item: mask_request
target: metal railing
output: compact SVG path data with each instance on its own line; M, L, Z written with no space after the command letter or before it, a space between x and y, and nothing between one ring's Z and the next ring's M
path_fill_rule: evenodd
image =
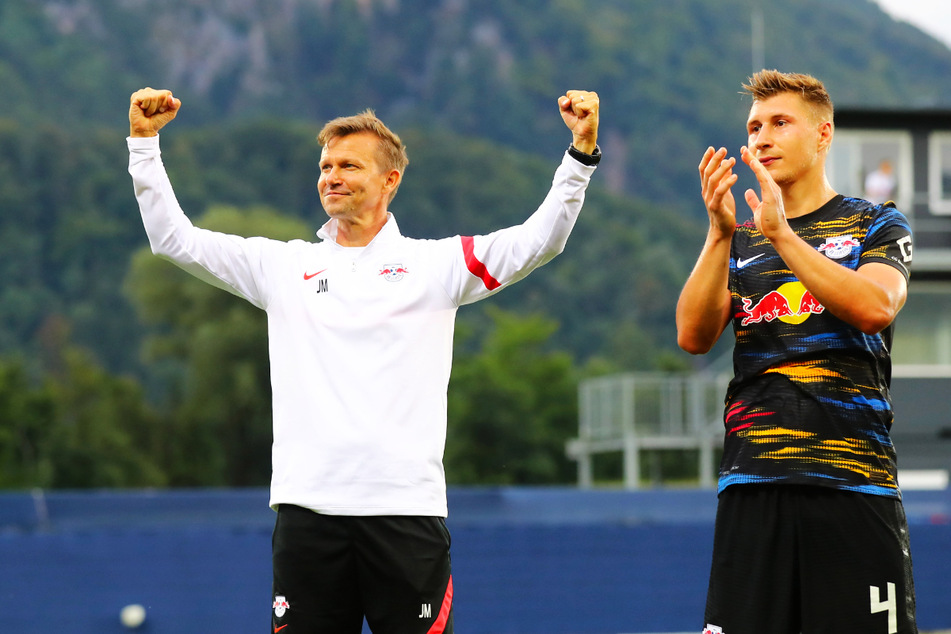
M567 442L566 453L578 462L578 487L589 488L594 485L594 454L620 451L623 455L623 477L625 489L640 488L640 471L641 451L684 449L697 451L700 486L708 488L715 486L714 452L722 443L723 400L730 377L727 373L658 374L650 373L628 373L585 380L579 386L579 437Z

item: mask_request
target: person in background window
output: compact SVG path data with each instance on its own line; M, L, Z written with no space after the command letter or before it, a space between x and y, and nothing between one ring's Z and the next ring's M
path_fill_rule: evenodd
M877 169L869 173L865 179L864 190L865 188L864 196L871 202L878 204L882 204L891 200L896 183L891 162L886 159L881 161Z

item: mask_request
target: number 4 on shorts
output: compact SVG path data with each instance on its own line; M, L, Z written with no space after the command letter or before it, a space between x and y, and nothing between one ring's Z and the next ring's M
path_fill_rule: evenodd
M897 608L895 592L896 588L894 583L889 582L887 585L887 599L881 602L880 593L880 588L877 586L870 586L870 605L871 613L888 612L888 634L897 634L898 630L897 625Z

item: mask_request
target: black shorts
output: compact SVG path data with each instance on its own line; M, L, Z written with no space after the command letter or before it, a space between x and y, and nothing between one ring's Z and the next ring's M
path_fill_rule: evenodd
M273 575L272 634L360 634L364 617L374 634L453 634L450 536L442 517L376 516L364 517L323 515L292 505L280 505L272 539Z
M771 485L732 485L720 495L717 513L712 568L705 613L706 633L737 634L916 634L915 601L906 517L900 500L815 486Z

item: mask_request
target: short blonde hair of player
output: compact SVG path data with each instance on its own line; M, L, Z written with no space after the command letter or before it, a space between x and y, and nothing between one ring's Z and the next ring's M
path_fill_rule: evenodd
M834 111L833 103L823 83L816 78L806 74L792 73L784 73L777 70L764 70L754 73L743 87L752 97L754 101L762 101L779 94L788 93L798 94L811 108L816 123L828 121L833 121Z

